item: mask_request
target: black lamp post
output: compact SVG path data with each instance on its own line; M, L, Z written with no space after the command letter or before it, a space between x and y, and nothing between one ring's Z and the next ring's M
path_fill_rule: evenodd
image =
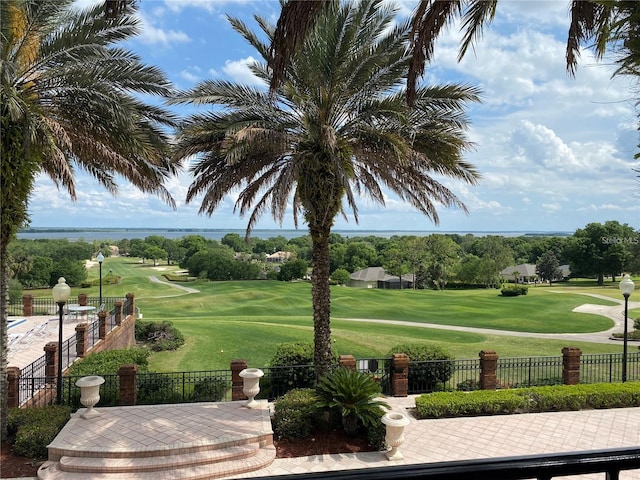
M102 252L99 252L96 258L99 264L99 306L102 306L102 264L104 260L104 256L103 256Z
M627 325L628 319L628 301L629 297L634 290L635 285L628 274L625 274L623 280L620 282L619 287L625 300L624 319L624 331L623 354L622 377L622 382L626 382L627 378L627 333L628 329Z
M57 393L56 398L58 406L62 404L62 347L63 325L63 308L70 296L70 287L67 285L64 277L60 277L57 284L53 287L52 292L54 301L58 304L59 310L59 321L58 344L57 385Z

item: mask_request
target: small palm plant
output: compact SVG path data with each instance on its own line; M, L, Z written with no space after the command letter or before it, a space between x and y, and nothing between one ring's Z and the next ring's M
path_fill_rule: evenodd
M381 389L371 376L365 373L343 368L339 368L330 374L322 378L315 390L319 398L318 406L324 408L338 408L341 413L343 427L346 433L353 436L357 434L360 424L367 428L375 427L383 413L382 407L390 408L388 404L378 398L381 394Z

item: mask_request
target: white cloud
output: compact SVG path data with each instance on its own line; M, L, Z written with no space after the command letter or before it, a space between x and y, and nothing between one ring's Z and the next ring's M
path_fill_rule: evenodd
M256 85L265 86L264 82L252 73L250 65L257 61L251 55L249 57L238 60L227 60L222 68L222 71L233 80L246 85Z
M151 18L139 13L142 23L142 31L138 38L143 44L152 45L158 45L169 46L178 43L186 43L191 41L188 35L182 31L170 30L165 30L155 26Z

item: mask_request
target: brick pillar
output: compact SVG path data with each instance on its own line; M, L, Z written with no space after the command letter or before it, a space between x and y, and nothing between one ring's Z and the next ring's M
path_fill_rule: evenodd
M80 293L79 295L78 293L78 304L81 306L87 306L88 302L88 295L84 293Z
M115 325L120 326L122 322L123 318L123 305L124 305L122 301L117 301L114 303L115 311Z
M340 367L346 368L351 370L355 370L356 368L356 362L355 358L351 355L340 355L339 358L339 363Z
M132 314L135 315L135 294L133 293L127 293L126 296L127 300L131 301L130 302L130 311L126 312L126 315Z
M480 359L480 388L483 390L495 390L497 386L497 362L499 357L495 351L487 350L483 350L479 353Z
M88 336L88 328L86 323L83 323L76 325L75 329L76 335L76 350L77 356L81 358L85 356L87 352Z
M119 379L119 394L120 396L119 405L132 406L136 405L137 398L136 379L138 366L135 364L125 364L120 367L118 371Z
M107 330L107 317L108 313L106 312L99 312L98 314L99 328L99 337L102 341L106 338Z
M408 388L409 358L406 354L402 353L398 354L393 354L392 357L391 373L392 377L391 381L392 391L392 395L396 397L406 397L408 394Z
M45 356L45 374L48 383L55 383L57 377L58 355L57 356L58 348L58 342L49 342L44 346Z
M21 372L19 368L10 365L7 369L7 379L8 383L7 390L7 406L10 408L19 407L20 403L19 388L19 380Z
M241 371L247 368L247 364L246 360L241 359L237 359L231 361L230 367L232 375L232 401L235 401L247 399L247 398L243 391L243 380L239 375Z
M23 306L23 315L28 317L33 315L33 304L34 296L30 294L26 294L22 296Z
M580 368L581 350L577 347L565 347L562 349L563 361L563 383L566 385L575 385L579 384L580 376Z

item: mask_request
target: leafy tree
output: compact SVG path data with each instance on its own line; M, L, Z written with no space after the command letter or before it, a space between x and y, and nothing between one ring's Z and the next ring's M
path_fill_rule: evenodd
M0 438L6 439L6 363L8 279L6 247L28 220L28 201L37 175L44 174L66 190L72 199L76 198L74 172L80 169L92 175L110 192L117 193L116 173L145 192L158 194L173 206L173 201L162 181L176 169L167 157L168 137L163 127L174 125L173 115L163 108L146 103L139 94L167 96L171 86L158 69L143 64L136 55L114 44L136 36L139 21L132 10L126 8L118 18L106 17L104 4L81 9L71 0L5 0L0 3L0 108L1 113L0 196L0 308L2 319L0 326L0 393Z
M398 245L394 245L393 247L386 250L383 255L382 263L385 270L388 274L398 276L400 279L400 287L402 290L402 276L411 272L411 266L408 260L406 250Z
M476 283L482 283L480 277L481 259L475 255L471 254L467 254L461 259L456 275L457 279L462 282L471 284Z
M428 253L427 268L427 272L435 288L443 290L457 267L459 260L459 246L451 239L443 235L438 235L434 234L427 237L426 242L426 246Z
M51 274L54 269L54 261L49 257L35 256L37 257L33 257L30 270L17 276L18 280L26 287L46 287L50 285Z
M378 254L374 246L370 243L366 241L354 241L348 243L345 253L345 268L353 272L359 270L372 266L379 266Z
M145 256L146 242L142 239L132 239L130 242L129 255L135 257L141 258L144 263Z
M547 281L551 284L553 280L558 278L560 274L559 268L560 264L554 253L552 251L548 251L541 256L536 263L536 273L539 275L541 279Z
M167 252L163 249L159 247L154 245L150 245L145 248L144 253L144 258L152 259L155 267L158 260L167 258Z
M220 80L204 81L189 91L178 94L172 103L216 106L213 112L192 115L183 123L177 136L177 159L198 158L191 169L195 179L187 192L187 202L202 198L200 212L210 216L231 191L239 191L235 206L241 215L250 213L247 234L266 210L280 223L287 211L292 210L295 222L302 220L306 223L312 242L312 294L316 372L320 378L330 370L331 358L329 240L335 217L350 208L357 222L356 194L366 195L384 205L383 185L437 223L436 205L465 207L461 201L432 175L455 178L471 184L477 181L476 170L462 159L462 154L470 145L465 135L468 122L464 110L467 103L478 101L479 90L470 86L448 85L418 89L414 109L407 108L401 84L409 69L409 58L406 51L407 23L393 28L394 10L380 1L366 0L356 4L331 2L291 60L278 89L271 94L261 89ZM268 61L271 57L269 44L263 42L239 20L231 19L232 26ZM251 67L254 74L270 84L272 72L265 63L255 62ZM255 17L265 36L272 41L273 28L265 18Z
M47 285L51 286L55 285L60 277L64 277L70 286L78 286L87 279L88 274L84 262L76 260L71 260L64 258L59 261L54 263Z
M350 277L350 271L340 268L335 270L331 275L331 281L339 285L345 285L349 283Z
M597 276L599 286L603 284L605 274L611 275L614 282L617 274L623 271L629 260L630 253L628 249L629 243L625 240L635 238L635 231L626 224L623 225L616 221L608 221L603 224L597 223L590 223L583 228L576 230L567 248L567 254L569 258L572 272L577 275Z
M250 249L247 243L239 234L235 233L228 233L221 239L221 243L230 247L236 252L246 252Z
M329 251L330 271L334 271L340 268L348 270L346 267L346 259L347 245L343 243L331 243L329 246Z
M283 281L292 281L292 280L304 278L307 274L308 266L307 262L301 259L293 259L295 260L290 260L281 265L280 270L278 274L278 280Z

